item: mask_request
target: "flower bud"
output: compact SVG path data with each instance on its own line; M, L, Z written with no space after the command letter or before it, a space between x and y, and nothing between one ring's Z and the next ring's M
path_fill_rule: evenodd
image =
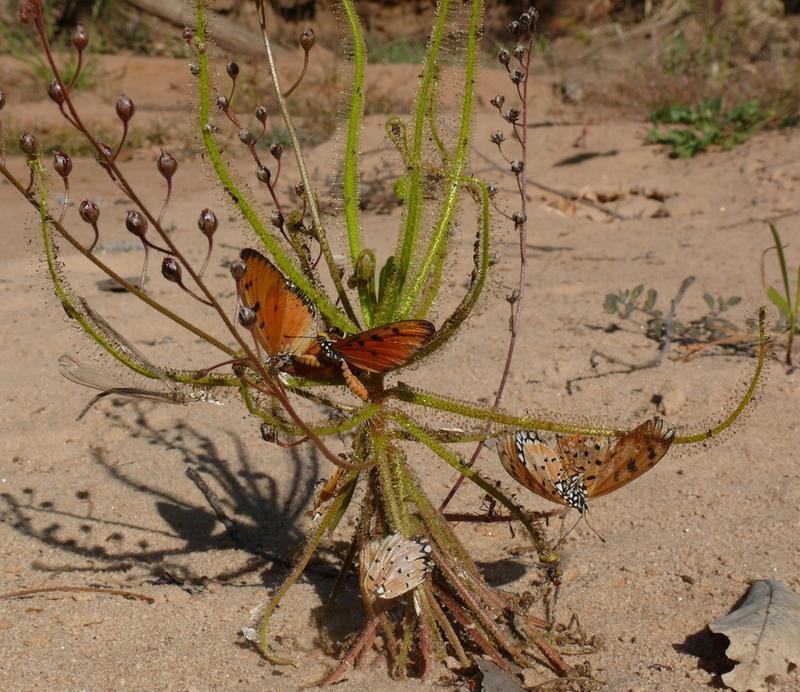
M256 175L257 179L261 182L266 184L270 184L271 174L270 170L266 167L262 165L257 168Z
M169 153L162 149L160 155L157 160L157 167L162 176L169 181L175 173L178 167L178 161Z
M162 276L172 283L182 284L182 269L173 256L167 256L162 259L161 272Z
M255 116L260 122L265 123L267 119L267 112L264 106L259 104L255 109Z
M506 120L513 123L517 122L520 116L520 111L516 108L509 108L505 116Z
M531 15L526 12L520 15L519 19L519 23L521 27L527 28L531 23L532 19Z
M524 162L521 160L513 160L510 165L511 172L516 175L520 174L524 168Z
M300 182L295 186L294 191L295 189L295 193L298 197L302 197L305 193L305 188L303 183L301 182Z
M270 215L270 221L272 225L279 229L283 227L284 223L284 217L282 213L277 210L273 210Z
M122 94L118 99L115 106L116 112L119 118L123 123L127 123L133 116L135 112L135 108L134 104L130 98Z
M206 208L201 211L197 222L198 228L205 236L210 238L216 231L218 227L218 221L214 212Z
M71 40L72 44L78 52L82 52L88 44L89 38L87 31L81 23L77 23L72 33Z
M194 36L194 31L189 27L185 27L182 31L182 36L183 40L187 42L187 43L191 41Z
M283 152L283 148L281 144L277 142L273 142L270 147L270 153L276 160L280 160Z
M256 321L256 314L251 308L244 306L239 309L238 316L238 321L243 327L248 328L254 325Z
M96 159L99 165L104 168L108 168L110 163L114 160L114 152L111 146L104 142L100 142L99 145L100 151L96 155Z
M218 109L222 111L227 111L229 104L228 98L223 95L216 96L216 104Z
M523 81L524 77L523 72L515 68L510 74L511 81L515 84L519 84Z
M507 29L514 37L518 36L520 29L520 25L518 21L513 21L507 25Z
M127 230L138 237L143 238L146 232L148 225L146 218L137 210L131 210L127 213L126 222L126 226Z
M230 272L234 279L238 280L242 278L246 270L246 265L244 261L238 258L231 263L229 268Z
M2 111L3 107L4 107L6 102L6 98L4 93L1 89L0 92L0 111Z
M65 99L65 95L63 90L61 86L57 80L53 79L50 84L48 88L48 95L55 103L59 105L63 103Z
M189 65L190 74L194 76L199 76L200 72L200 68L198 64L194 62L190 62Z
M494 197L497 194L498 190L497 186L494 184L490 184L488 185L487 186L487 192L490 198Z
M70 174L72 170L72 162L70 156L64 152L60 151L54 151L54 157L53 166L57 173L63 178L67 178Z
M82 220L87 223L93 225L97 223L100 214L100 210L97 204L93 200L85 199L79 204L79 214Z
M521 211L517 211L513 213L512 218L513 222L517 225L523 224L527 219L527 217L525 213Z
M254 143L255 139L252 133L249 130L241 129L238 134L240 141L246 145L250 146Z
M508 51L503 47L499 52L497 58L499 62L505 66L509 64L510 59L510 55Z
M29 158L35 158L38 152L38 144L34 135L29 132L24 132L20 137L19 142L19 146L22 152Z
M503 132L499 131L494 131L490 136L490 141L495 144L499 146L505 139Z
M512 52L513 56L520 61L524 56L525 52L525 48L522 44L517 44L514 48Z
M239 74L240 69L237 63L231 60L226 67L226 71L229 77L233 80L235 80Z
M313 29L309 27L305 29L302 33L300 37L300 43L305 52L309 52L314 45L315 41L315 35Z
M501 95L496 95L490 100L490 104L499 110L504 104L505 98Z

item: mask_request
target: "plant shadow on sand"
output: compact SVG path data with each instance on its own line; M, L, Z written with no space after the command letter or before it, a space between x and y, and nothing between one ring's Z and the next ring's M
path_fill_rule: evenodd
M141 404L125 402L125 413L118 412L122 404L106 416L110 424L151 445L153 457L177 451L183 459L183 468L194 468L216 493L234 525L236 540L220 530L221 524L198 490L193 502L132 475L101 446L90 449L91 459L102 470L105 477L101 492L113 496L123 488L151 497L154 509L170 528L163 530L137 524L122 517L96 516L94 508L96 490L79 490L74 496L86 510L64 509L46 499L47 488L25 487L20 495L3 494L5 521L21 534L81 560L91 560L93 564L45 564L38 559L32 567L39 572L123 572L135 567L144 568L159 583L201 584L208 580L226 582L260 570L265 583L274 583L291 565L292 554L303 542L302 520L311 500L321 464L314 450L291 450L291 477L280 481L258 470L238 435L227 433L235 456L227 461L211 438L181 420L166 428L154 427ZM208 576L195 573L185 559L188 555L240 548L253 556L245 565ZM322 577L328 585L335 574L328 555L322 554L312 575L312 582ZM143 535L132 549L122 549L132 533ZM182 541L181 547L152 547L164 541ZM176 467L174 475L179 477L181 468Z

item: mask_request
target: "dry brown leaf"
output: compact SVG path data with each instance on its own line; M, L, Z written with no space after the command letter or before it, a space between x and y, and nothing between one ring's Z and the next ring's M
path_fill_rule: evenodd
M800 597L789 589L783 582L775 580L760 580L753 583L739 608L709 625L709 629L713 632L725 635L731 641L725 654L731 659L738 662L734 669L721 677L725 685L739 692L767 690L766 678L776 675L785 675L789 664L800 665Z

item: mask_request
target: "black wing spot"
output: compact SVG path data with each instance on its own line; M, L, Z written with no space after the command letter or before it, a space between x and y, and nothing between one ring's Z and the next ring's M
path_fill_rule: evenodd
M371 340L379 342L384 342L384 338L377 334L373 334L369 336Z
M393 327L391 331L395 335L401 334L400 333L401 330L398 327Z
M356 341L356 342L358 346L363 348L365 345L365 340L361 339L360 339Z
M631 459L628 463L627 465L627 469L630 473L634 473L638 471L635 459Z

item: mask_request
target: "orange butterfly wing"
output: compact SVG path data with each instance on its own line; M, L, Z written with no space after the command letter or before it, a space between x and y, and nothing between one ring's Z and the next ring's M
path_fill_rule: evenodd
M405 365L419 349L432 338L436 330L432 323L421 320L404 320L384 325L340 339L332 343L332 349L344 359L348 365L366 372L381 373ZM308 353L314 353L313 349Z
M597 471L596 477L590 481L588 474L585 479L588 497L597 497L611 492L630 482L650 469L663 458L671 446L674 435L674 430L666 427L662 419L655 417L638 426L623 436L615 439L610 445L605 459Z
M564 505L569 504L555 486L561 478L563 473L562 463L556 452L543 443L535 432L521 431L499 438L497 448L501 463L510 476L525 487L540 496L553 502Z
M255 331L259 341L271 357L303 353L314 343L314 313L305 298L293 284L287 280L273 264L260 253L252 249L243 249L240 254L241 259L245 262L246 270L240 281L240 290L244 303L256 313Z

